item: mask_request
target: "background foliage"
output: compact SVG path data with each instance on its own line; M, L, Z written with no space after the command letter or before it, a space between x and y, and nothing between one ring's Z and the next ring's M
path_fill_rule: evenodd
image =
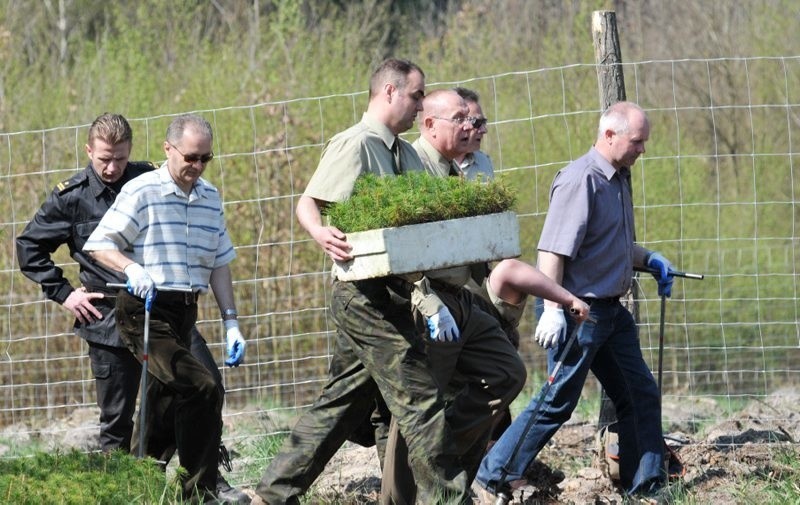
M370 68L390 54L412 59L426 70L429 82L443 82L510 71L593 61L589 19L592 10L616 10L624 61L729 56L775 56L799 53L800 43L795 28L799 8L794 0L688 1L516 0L483 1L475 0L280 0L182 1L150 0L107 2L99 0L7 0L0 5L0 133L89 122L103 110L117 111L131 118L297 97L316 96L365 89Z

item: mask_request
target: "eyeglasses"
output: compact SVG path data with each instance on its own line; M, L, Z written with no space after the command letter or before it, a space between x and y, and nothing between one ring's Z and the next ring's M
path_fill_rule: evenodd
M453 123L457 125L461 125L466 122L470 122L471 118L467 116L463 117L450 118L437 116L431 116L435 119L439 119L448 121Z
M174 148L183 158L185 162L191 164L195 163L199 161L203 164L205 164L212 160L214 156L213 152L201 155L197 154L191 154L187 155L181 152L175 145L170 142L167 142L170 146Z
M436 116L431 116L435 119L439 119L448 121L458 125L462 125L465 123L469 123L474 129L478 129L487 124L488 119L484 117L477 117L471 116L451 118L442 117Z
M474 129L479 129L485 125L487 124L488 120L486 117L478 117L470 116L465 119L469 121Z

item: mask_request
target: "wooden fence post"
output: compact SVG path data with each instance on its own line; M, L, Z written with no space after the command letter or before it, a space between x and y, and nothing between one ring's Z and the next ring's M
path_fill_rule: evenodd
M614 11L594 11L592 15L592 32L597 68L600 106L602 111L613 103L626 100L626 93L625 88L620 45L616 22L616 16ZM600 412L598 422L598 430L616 421L616 412L614 406L603 389L601 388ZM637 285L634 279L631 290L623 296L623 304L631 311L638 323L638 312L635 301L637 297Z

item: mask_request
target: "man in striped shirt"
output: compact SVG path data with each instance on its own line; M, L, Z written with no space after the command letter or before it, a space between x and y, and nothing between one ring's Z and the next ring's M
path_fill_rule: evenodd
M195 114L175 118L168 128L164 147L167 160L159 169L136 178L125 186L84 246L94 260L108 267L125 273L129 292L121 291L117 299L116 309L120 335L137 358L142 360L145 310L150 311L148 372L156 379L149 382L147 390L147 418L138 430L146 430L170 408L175 410L174 432L181 465L188 471L181 479L185 498L215 498L215 485L222 425L221 412L222 397L210 372L189 353L190 331L197 319L197 297L211 288L222 313L226 331L228 366L239 366L244 356L245 342L238 328L229 263L234 259L235 253L225 225L221 199L217 189L200 177L213 156L211 149L213 134L208 122Z

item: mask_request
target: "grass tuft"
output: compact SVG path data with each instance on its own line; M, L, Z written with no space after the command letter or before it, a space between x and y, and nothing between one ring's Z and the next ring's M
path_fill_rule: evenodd
M58 503L65 504L92 504L175 503L181 491L176 483L167 483L164 473L152 459L141 460L121 451L106 454L96 453L87 454L75 450L65 453L37 453L30 457L19 458L0 461L0 499L3 503L26 504Z
M364 175L356 181L353 193L347 201L330 204L324 211L331 225L346 233L423 223L503 212L512 208L516 201L516 194L499 181L469 181L456 177L435 177L423 172L413 172L400 177L379 177L373 174Z

